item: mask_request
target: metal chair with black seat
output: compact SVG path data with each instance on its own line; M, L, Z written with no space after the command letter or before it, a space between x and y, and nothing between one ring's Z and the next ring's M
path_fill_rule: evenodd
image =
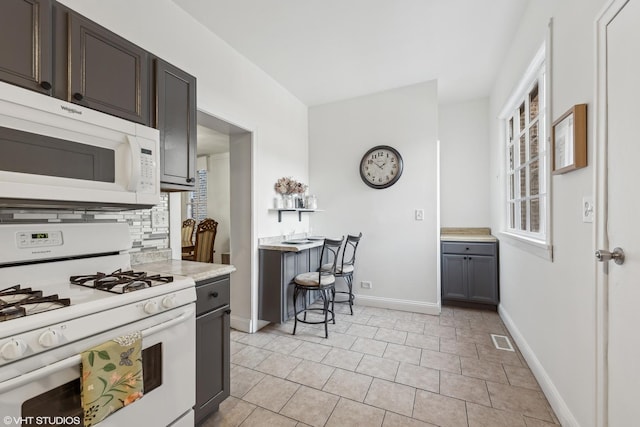
M218 222L210 218L206 218L199 223L197 227L193 256L183 256L182 259L187 260L208 263L213 263L214 250L214 246L217 230Z
M298 322L309 324L325 324L325 338L328 338L328 324L331 320L335 325L335 315L333 303L330 310L329 305L334 300L335 292L335 277L333 273L335 269L338 259L338 254L344 240L344 236L337 240L325 238L321 253L321 259L332 259L333 268L326 270L319 268L317 272L311 272L298 274L292 283L295 287L293 295L294 319L294 324L293 335L295 335ZM307 307L307 295L308 291L318 291L322 300L322 307ZM324 317L322 320L307 320L307 312L321 312ZM298 309L298 299L302 296L302 307ZM303 319L298 317L303 312Z
M353 274L355 269L356 253L362 235L361 231L358 236L352 235L348 235L342 251L341 261L333 266L329 263L323 264L321 268L326 271L332 271L329 269L333 268L333 273L336 279L341 277L345 280L347 287L347 291L341 291L335 290L334 294L348 294L348 299L336 301L334 296L334 303L349 303L350 314L353 315L353 309L354 295L352 290Z

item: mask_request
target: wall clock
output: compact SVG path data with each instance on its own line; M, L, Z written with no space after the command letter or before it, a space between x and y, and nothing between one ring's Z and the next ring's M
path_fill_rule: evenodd
M366 152L362 158L360 165L360 176L365 183L372 188L377 189L383 189L389 187L397 182L401 175L403 170L403 161L399 151L389 146L381 145L372 148Z

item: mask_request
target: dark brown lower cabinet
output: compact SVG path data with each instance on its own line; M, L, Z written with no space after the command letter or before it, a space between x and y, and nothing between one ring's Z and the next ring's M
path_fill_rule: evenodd
M230 300L230 276L226 275L212 279L200 281L196 283L197 300L196 305L196 396L195 417L196 425L200 425L213 413L217 411L221 402L229 396L230 392L230 312L229 306Z

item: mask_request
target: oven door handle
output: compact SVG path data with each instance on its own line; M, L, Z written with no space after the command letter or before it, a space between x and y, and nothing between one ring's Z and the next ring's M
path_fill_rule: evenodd
M23 385L47 376L55 372L77 365L81 363L81 355L75 355L35 370L10 379L0 383L0 394L10 391ZM164 322L141 331L143 337L155 334L185 321L193 315L192 309L183 313L179 316L173 319Z

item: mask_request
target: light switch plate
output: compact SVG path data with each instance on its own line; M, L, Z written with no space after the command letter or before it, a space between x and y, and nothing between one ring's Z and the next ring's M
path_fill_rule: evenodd
M424 220L424 209L416 209L415 212L415 219L416 221L420 221Z
M592 195L583 197L581 210L582 212L582 221L586 223L593 223L594 219L595 211L595 207Z

